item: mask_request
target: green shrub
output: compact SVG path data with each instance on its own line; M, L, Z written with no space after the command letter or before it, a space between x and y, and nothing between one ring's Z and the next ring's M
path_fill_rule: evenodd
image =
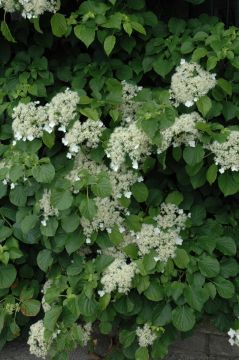
M0 29L5 39L1 38L0 145L0 217L0 348L20 335L20 330L31 326L28 342L32 353L43 358L47 355L54 360L64 360L77 345L83 346L92 342L91 331L114 336L115 347L105 358L115 360L132 359L141 360L164 358L170 344L181 333L190 332L205 315L210 316L221 331L237 326L239 285L237 277L239 270L237 251L239 244L238 234L239 148L239 31L234 25L228 28L217 18L206 15L186 20L175 18L163 22L154 7L144 1L103 1L94 0L70 4L51 3L54 8L46 7L26 10L24 3L16 1L12 14L6 13ZM22 18L26 11L31 16L29 21ZM0 5L6 9L8 2ZM36 17L47 9L42 17Z

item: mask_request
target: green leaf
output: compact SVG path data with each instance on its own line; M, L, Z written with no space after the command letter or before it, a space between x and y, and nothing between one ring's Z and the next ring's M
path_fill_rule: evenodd
M207 235L203 235L198 238L198 242L200 247L205 250L209 253L212 254L216 246L216 238L213 236Z
M7 40L10 42L16 43L16 42L13 36L12 35L7 23L5 22L7 21L1 21L1 30L2 34L5 38Z
M78 227L80 223L80 217L76 214L70 214L72 215L65 216L61 221L61 225L63 229L66 233L71 233L75 231Z
M12 182L18 182L16 181L20 179L20 178L24 176L24 167L21 165L14 165L14 167L11 167L9 171L9 177Z
M162 308L161 303L158 310L156 306L156 308L153 313L153 318L152 316L153 321L153 325L158 326L165 326L165 325L170 323L172 319L172 308L170 304L168 303Z
M53 332L55 328L56 323L61 314L62 310L62 307L58 305L51 308L50 310L46 312L44 320L44 325L45 329L51 331L49 332Z
M199 111L203 116L206 116L210 110L212 106L212 104L211 100L208 96L204 95L206 96L203 96L198 100L196 104Z
M74 32L77 38L81 40L86 46L88 48L93 41L94 41L95 37L95 28L87 27L87 26L83 24L80 24L74 27Z
M191 309L188 305L184 305L182 306L176 307L172 312L172 322L176 329L183 332L186 332L190 330L194 327L196 321L193 309Z
M54 236L58 227L58 223L57 219L50 217L47 221L47 222L46 226L41 225L41 227L40 227L42 235L52 237L50 236Z
M121 234L117 226L116 225L108 235L112 243L117 246L118 245L124 240L124 237L122 233Z
M78 254L67 268L67 275L70 276L75 276L80 274L84 268L84 261L82 256L81 258Z
M134 214L127 216L126 221L127 226L129 229L130 230L136 231L136 232L140 231L142 224L142 218L140 216L136 215L132 215Z
M166 75L170 73L173 68L173 63L172 63L167 60L165 60L161 57L160 57L154 61L153 64L153 68L155 72L164 78Z
M53 189L51 193L51 202L53 207L58 209L59 210L65 210L71 207L73 201L73 197L71 192L69 190L61 191L57 189Z
M55 13L51 18L51 26L53 34L58 37L62 37L67 31L67 23L64 15L63 15L59 13Z
M210 56L207 60L207 70L209 71L215 68L217 64L218 60L219 59L215 56Z
M85 316L95 316L97 312L98 307L98 303L96 301L94 297L90 298L86 297L86 296L83 291L82 293L79 297L79 308L81 313Z
M11 264L7 264L9 265L0 265L0 289L2 289L9 288L14 282L16 278L17 273L15 267Z
M216 248L223 254L228 256L232 256L236 255L237 249L236 243L235 243L234 239L228 236L224 236L224 237L217 238L216 244Z
M204 255L198 260L198 264L201 274L205 276L206 277L210 278L214 277L219 274L220 270L220 266L218 261L217 259L210 256Z
M207 180L211 186L214 183L217 177L218 168L217 165L213 164L208 168L206 175Z
M40 25L39 18L34 18L33 17L32 22L34 26L34 28L38 33L42 34L43 32L40 27Z
M67 253L70 255L81 248L84 243L85 239L85 238L82 232L78 231L73 233L72 233L68 235L65 246Z
M194 51L192 55L192 61L195 62L196 62L207 55L208 52L206 48L202 47L197 47Z
M21 303L20 309L23 315L27 316L28 317L36 316L39 312L41 307L41 305L40 301L33 299L27 299Z
M225 173L220 175L218 178L218 184L220 189L226 197L227 196L236 194L239 190L239 183L234 180L233 176L234 175L229 172L225 172Z
M135 360L149 360L149 353L147 348L145 347L140 347L140 349L139 347L135 353Z
M220 262L220 269L221 267L220 275L225 278L232 277L234 277L238 275L239 271L239 265L236 259L232 258L228 258Z
M53 179L55 175L55 169L53 165L51 164L42 164L44 165L39 165L33 168L32 170L32 174L36 181L42 183L50 183Z
M116 37L114 35L111 35L107 36L104 42L104 49L107 55L108 57L114 48L116 41Z
M189 306L198 311L202 311L203 306L208 299L208 297L207 290L196 286L194 285L190 285L185 288L184 293L185 298Z
M191 53L194 49L194 45L192 41L190 40L186 40L186 41L182 43L181 48L181 52L182 54L186 54Z
M230 96L232 95L232 86L231 82L228 81L224 79L221 78L217 80L217 84L224 92L225 93Z
M197 147L185 147L185 148L183 152L183 157L185 161L188 165L193 166L199 163L203 160L204 156L204 152L205 154L203 147L200 145L195 146Z
M50 149L54 146L55 142L55 134L53 131L52 133L44 132L43 135L42 139L44 144Z
M106 255L101 255L96 258L95 265L97 272L100 273L103 271L115 260L114 257Z
M128 22L124 22L123 24L123 28L126 33L130 36L131 36L133 30L131 24Z
M15 188L10 191L10 196L9 194L10 202L13 204L20 207L25 205L27 201L27 196L25 187L21 185L17 185Z
M144 293L145 297L150 300L156 302L162 300L164 297L164 293L162 285L155 280L152 280L149 287L147 289Z
M28 300L33 298L35 290L34 287L26 287L25 285L21 291L20 296L20 300L23 301Z
M174 204L178 206L183 200L183 194L178 191L174 191L169 194L168 195L165 200L166 203L170 203Z
M22 220L21 225L21 229L24 234L26 234L33 228L34 228L38 220L38 216L34 215L29 215L27 216Z
M44 249L39 252L37 256L37 263L40 269L45 272L49 269L53 262L52 252L50 250L46 249Z
M215 279L214 283L215 283L218 294L223 298L228 299L232 298L235 292L235 288L233 284L233 283L228 280L227 280L220 276L219 276Z
M191 209L191 218L193 225L199 226L202 225L205 220L207 214L204 205L193 205Z
M110 196L112 192L112 188L111 183L109 178L106 174L102 173L104 174L99 174L97 177L96 183L91 186L91 188L94 194L98 197L102 197L102 198Z
M181 269L187 268L187 266L189 262L189 257L187 253L184 249L181 249L177 248L176 253L176 255L173 260L177 267Z
M135 331L123 330L121 330L119 334L119 341L124 347L125 348L129 347L134 341L136 336L136 335Z
M94 200L87 197L83 197L85 198L82 198L79 208L82 216L84 216L86 219L91 220L93 219L97 212L97 208L96 204Z
M1 226L0 227L0 242L1 242L7 238L10 237L13 231L11 228L3 225Z
M171 33L179 35L177 34L179 34L184 32L186 25L186 21L182 19L178 18L170 18L168 22L168 26Z
M143 183L137 183L132 186L132 193L134 197L139 203L144 202L147 200L149 193L147 186Z
M139 23L134 21L130 23L131 27L136 31L143 35L146 35L146 31L145 28Z

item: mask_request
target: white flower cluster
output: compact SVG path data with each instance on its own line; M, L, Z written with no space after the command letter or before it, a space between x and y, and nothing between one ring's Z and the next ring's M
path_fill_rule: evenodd
M136 332L136 334L138 338L138 342L140 347L147 347L152 345L156 339L157 337L157 335L152 331L150 326L146 323L143 327L137 327Z
M195 63L189 63L182 59L180 65L176 69L176 71L172 77L171 80L170 97L175 106L178 106L179 104L183 104L188 107L190 107L201 97L207 94L211 89L215 87L216 83L216 75L208 72L203 69L199 64Z
M86 147L91 148L96 148L99 144L101 135L105 128L103 123L101 121L97 121L88 119L83 123L77 121L73 124L72 128L67 132L65 136L62 140L63 144L69 147L69 151L66 156L71 159L73 155L74 157L80 150L80 145L84 143Z
M122 86L122 99L123 101L121 106L122 120L125 123L129 123L135 121L135 114L139 106L139 104L133 100L134 98L143 88L139 86L127 83L125 80L121 82Z
M152 250L155 250L157 254L154 261L159 261L166 262L169 258L173 258L178 245L182 245L183 240L180 236L180 232L184 229L187 217L185 213L174 204L168 204L162 203L160 210L160 214L154 218L157 224L143 224L139 232L135 232L131 231L129 235L128 233L125 238L126 243L136 243L139 249L140 256L143 256L148 253Z
M124 166L117 172L113 171L109 171L109 176L112 188L112 197L115 199L122 198L120 197L125 196L127 198L131 197L132 193L130 189L132 185L138 182L142 182L143 181L143 177L138 175L137 173L132 171L133 170L127 170Z
M195 147L197 139L200 139L200 133L196 127L196 124L200 122L206 122L197 112L193 112L189 114L184 114L176 118L174 124L161 132L162 138L162 144L158 148L157 152L159 154L168 149L171 145L174 147L178 147L183 144L188 146Z
M131 187L134 183L143 181L143 177L138 175L138 173L123 167L117 173L108 168L105 164L99 164L92 160L87 157L87 155L81 152L75 157L74 166L66 178L71 181L74 194L80 191L74 188L74 183L80 180L82 177L83 172L87 171L91 175L97 175L104 172L108 175L112 188L112 195L113 199L117 199L123 196L130 198L132 194L130 190Z
M6 312L8 313L6 314L12 315L15 311L15 313L20 311L21 308L19 303L14 303L16 304L10 303L6 303L4 307Z
M46 110L44 106L38 106L39 102L35 101L36 102L31 102L27 104L19 103L13 110L13 115L12 113L13 120L12 127L14 134L15 140L22 140L26 141L27 140L31 141L38 138L42 137L43 133L43 128L47 121L47 114Z
M42 225L45 226L47 225L48 218L51 216L57 216L59 212L58 209L54 208L51 204L51 190L45 189L44 190L43 195L39 202L40 211L41 209L43 212L43 219L41 222Z
M47 290L48 289L50 288L52 284L52 280L47 280L43 286L42 290L41 291L43 295L41 303L42 305L43 311L46 312L50 310L51 309L51 305L47 303L45 299L45 295Z
M81 341L83 346L86 346L89 341L90 341L92 329L92 323L87 323L84 325L78 325L78 327L81 333L82 337L81 336Z
M45 331L44 324L42 320L40 320L30 326L29 337L27 343L28 344L30 348L29 350L32 355L34 355L39 358L46 359L48 351L49 351L50 343L46 342L44 335Z
M45 12L49 12L54 13L58 10L58 1L56 0L15 0L17 1L11 0L0 0L0 5L4 10L4 11L12 13L12 12L19 11L21 12L22 17L29 19L37 18Z
M132 167L137 170L139 164L145 157L151 153L151 148L148 136L141 130L137 127L136 123L132 123L125 127L117 127L113 132L110 137L106 151L107 157L111 159L111 167L114 171L118 171L125 161L127 154L132 162Z
M94 199L97 207L97 212L95 216L91 221L83 217L81 219L81 223L83 230L84 234L88 237L86 241L89 243L91 242L89 238L94 231L103 231L105 230L110 233L114 225L118 225L123 231L122 224L124 220L121 214L121 210L117 202L107 197L105 198L98 198L98 197Z
M239 329L235 330L234 329L230 329L228 332L229 338L229 342L231 345L231 346L235 345L239 347Z
M12 127L15 140L31 141L37 138L41 138L44 130L51 133L57 125L59 130L66 132L66 128L69 124L75 118L77 105L80 99L77 93L67 88L65 91L60 93L53 97L50 103L48 103L44 106L39 105L38 101L28 103L28 104L19 103L13 110L13 120Z
M63 92L61 92L54 96L49 104L47 104L48 123L44 130L51 132L55 126L59 126L59 130L65 132L67 127L72 120L75 119L77 106L79 102L80 98L77 92L71 90L68 88Z
M224 174L225 170L228 170L235 171L239 171L239 131L235 130L231 131L226 141L222 143L215 141L210 145L206 147L214 154L215 164L220 166L219 172Z
M0 8L3 8L5 12L14 13L12 12L18 11L20 10L20 6L19 2L18 2L14 0L0 0Z
M110 293L116 290L120 293L126 294L130 291L133 279L137 271L137 267L135 263L131 262L132 263L127 263L125 257L119 256L107 267L103 273L101 280L101 284L103 285L103 289L101 292L101 296L106 293Z

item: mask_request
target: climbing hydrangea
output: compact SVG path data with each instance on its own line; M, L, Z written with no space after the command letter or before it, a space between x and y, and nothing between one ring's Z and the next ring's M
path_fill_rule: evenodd
M131 231L126 237L126 243L136 243L139 249L140 255L142 256L149 253L151 250L155 250L157 255L155 256L155 260L158 261L166 262L169 258L173 258L178 245L182 245L183 240L180 236L180 232L184 229L186 223L187 217L183 210L178 208L175 204L168 204L162 203L160 210L160 214L154 218L156 224L142 224L142 229L138 232Z
M231 346L235 345L239 347L239 329L237 329L235 330L231 328L228 332L229 338L229 342L231 345Z
M12 13L16 11L20 11L22 16L23 17L29 19L33 19L38 17L44 13L44 12L48 12L55 13L58 9L59 5L57 0L0 0L0 5L4 10L4 11Z
M115 172L110 169L103 163L99 164L87 157L87 154L83 154L83 152L81 152L76 155L74 162L74 166L72 170L67 174L66 178L71 181L72 185L72 189L74 193L80 192L77 188L75 183L81 180L83 175L86 171L91 175L97 175L101 173L105 173L108 175L112 189L112 196L114 199L118 199L125 195L126 198L130 198L132 194L130 188L134 183L143 181L143 177L138 174L138 173L128 169L124 166L117 172Z
M58 209L54 208L51 204L51 190L45 189L44 188L44 192L41 199L40 198L39 204L40 210L42 210L43 219L41 221L42 225L45 226L47 225L47 220L48 222L49 217L58 215Z
M227 140L223 142L215 141L210 145L208 147L210 151L214 154L214 158L215 164L220 166L219 173L223 173L227 170L235 171L239 171L239 131L233 130L229 133Z
M139 106L139 103L135 102L134 99L137 94L143 89L141 86L134 85L129 83L124 80L124 81L121 82L122 86L122 106L121 104L122 122L125 123L130 123L135 121L136 120L135 116L137 110Z
M211 89L215 87L216 83L215 74L212 74L204 70L199 64L186 62L183 58L180 64L177 68L175 72L172 77L171 82L170 94L172 102L176 107L180 104L184 104L185 106L190 107L201 97L207 94Z
M108 145L106 150L107 156L111 161L111 167L114 171L118 171L123 164L124 164L126 159L126 155L128 155L132 162L132 166L134 169L138 169L139 163L143 161L144 157L150 154L151 150L149 139L145 133L137 127L136 123L133 123L126 127L118 126L113 132L110 137Z
M118 257L107 267L103 274L101 279L101 283L103 286L103 291L102 295L105 293L110 293L116 290L120 293L126 294L130 291L133 278L136 274L137 268L136 264L132 262L127 264L125 257Z
M15 140L27 140L31 141L37 138L41 138L44 130L50 134L57 125L58 130L65 132L68 125L76 116L76 109L79 101L79 97L77 93L68 89L63 92L59 93L48 103L44 106L39 105L38 101L28 103L28 104L19 103L13 110L13 120L12 127L14 134Z
M168 149L172 145L173 147L177 147L183 144L187 146L195 147L197 141L200 140L200 133L196 127L196 124L200 122L206 122L197 112L193 112L189 114L184 114L176 118L174 124L170 127L166 129L161 132L162 140L161 144L158 148L158 152L159 154Z
M47 289L51 288L52 282L52 280L47 280L43 286L42 291L41 291L43 295L41 303L42 303L42 307L44 311L45 312L49 311L51 309L51 305L46 302L45 297Z
M104 129L105 129L104 124L100 121L96 121L88 119L83 123L79 122L81 121L76 121L71 129L70 129L62 140L63 144L69 147L69 151L66 156L69 158L76 155L80 150L80 145L83 144L89 148L96 148L100 142L100 138Z
M143 327L137 327L136 332L136 334L138 338L138 342L140 347L147 347L153 345L153 344L157 337L157 335L152 331L150 326L146 323Z
M39 358L46 359L47 355L51 342L47 342L44 335L45 331L44 324L42 320L39 320L30 327L29 337L27 342L29 346L29 350L32 355L34 355Z
M43 134L43 128L46 123L48 119L46 109L42 106L38 106L39 102L37 101L26 104L20 102L13 110L13 114L12 116L13 120L12 127L14 134L15 140L21 140L25 141L27 140L31 141L37 138L41 138Z
M92 220L89 220L83 217L81 219L81 224L83 228L84 233L88 238L94 231L101 231L106 230L110 233L115 225L121 226L124 220L122 216L122 210L117 202L107 197L103 198L98 197L94 199L97 211L96 214ZM88 239L89 243L91 241Z
M66 129L71 121L76 117L77 111L77 106L80 100L78 93L67 88L64 92L61 92L54 96L49 104L47 104L48 122L43 129L51 133L55 126L58 126L60 131L66 132Z

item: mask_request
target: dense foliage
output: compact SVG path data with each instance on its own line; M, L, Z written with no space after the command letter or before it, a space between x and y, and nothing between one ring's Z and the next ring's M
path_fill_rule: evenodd
M112 336L113 346L104 359L113 360L133 359L140 360L164 358L170 344L181 333L189 333L204 316L209 316L221 331L238 328L239 262L237 257L239 221L238 201L239 181L239 29L233 26L227 27L217 18L205 14L193 19L172 18L163 20L155 3L143 0L111 1L90 0L82 2L33 1L1 0L0 5L5 11L1 25L0 80L0 199L0 348L20 335L21 329L30 329L28 341L32 353L44 359L47 355L54 360L65 360L76 346L93 345L98 332ZM229 334L233 345L237 331L231 330ZM203 1L187 0L195 6Z

